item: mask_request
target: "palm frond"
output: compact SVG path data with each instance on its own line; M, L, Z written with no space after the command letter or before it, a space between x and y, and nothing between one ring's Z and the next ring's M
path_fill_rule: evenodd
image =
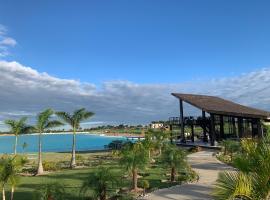
M56 112L55 114L60 118L67 123L72 126L73 120L72 121L72 116L67 112Z
M237 198L239 198L247 200L251 200L252 198L252 189L253 191L252 184L252 177L244 173L240 172L221 172L214 187L214 189L213 196L214 196L216 200L233 200Z
M44 128L47 129L53 128L64 125L63 123L57 120L53 120L51 121L50 121L46 124Z

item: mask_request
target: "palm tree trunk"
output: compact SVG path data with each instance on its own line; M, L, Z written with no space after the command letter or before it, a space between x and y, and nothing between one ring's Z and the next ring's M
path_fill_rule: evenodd
M70 167L73 168L77 167L76 166L76 145L75 147L76 143L76 132L74 129L73 135L73 139L72 150L72 154Z
M18 139L18 135L15 135L15 139L14 150L14 155L18 154L17 153L17 147Z
M42 161L42 143L41 138L42 140L41 136L42 138L42 134L40 131L39 136L39 146L38 161L38 166L37 175L43 174L44 172Z
M171 170L171 182L174 182L175 180L175 167L172 167Z
M100 199L101 200L106 200L106 195L107 197L106 192L106 188L104 188L101 194Z
M3 184L2 189L2 200L6 200L5 195L5 189Z
M132 171L133 179L133 190L136 191L138 190L137 183L137 169L133 169Z
M11 188L11 193L10 200L13 200L14 196L15 187L13 185Z

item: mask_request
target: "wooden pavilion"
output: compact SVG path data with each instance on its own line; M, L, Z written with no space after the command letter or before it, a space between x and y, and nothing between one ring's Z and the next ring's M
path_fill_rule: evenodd
M186 142L185 133L185 125L191 126L191 141L194 142L194 125L200 125L203 130L203 142L210 142L211 147L215 145L215 141L220 141L227 138L232 138L255 137L261 137L263 134L262 121L267 120L270 116L269 112L245 106L223 99L219 97L211 96L190 94L172 93L172 95L179 99L180 107L180 117L178 118L178 122L180 126L181 142ZM193 118L185 118L183 112L183 102L185 102L201 110L202 110L202 117L198 117L197 120L193 120ZM175 122L175 119L171 120Z

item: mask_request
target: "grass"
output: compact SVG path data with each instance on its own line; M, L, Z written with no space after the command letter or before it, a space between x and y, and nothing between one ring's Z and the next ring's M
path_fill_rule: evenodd
M76 169L71 170L69 169L64 169L55 172L51 172L46 175L34 177L35 176L22 176L19 184L15 192L14 200L28 200L35 199L34 196L36 192L42 185L47 184L51 184L56 182L62 184L65 188L66 197L64 198L67 200L77 200L81 199L86 196L80 194L80 189L83 182L92 172L100 166L106 166L110 168L116 175L120 181L118 186L111 188L112 192L116 192L117 189L125 187L126 188L131 186L131 178L127 176L127 171L118 165L117 159L113 158L109 152L103 152L99 153L78 153L80 160L86 160L90 162L90 166L86 168ZM158 164L150 164L143 172L146 176L142 178L149 181L150 185L150 190L167 187L177 184L177 183L162 182L161 180L169 179L169 177L165 175L170 172ZM43 153L43 160L49 162L55 161L60 162L68 162L70 159L70 154L66 153ZM33 159L29 165L36 165L36 161L37 160ZM9 199L9 190L7 193L7 199ZM31 155L32 158L36 158L36 155Z

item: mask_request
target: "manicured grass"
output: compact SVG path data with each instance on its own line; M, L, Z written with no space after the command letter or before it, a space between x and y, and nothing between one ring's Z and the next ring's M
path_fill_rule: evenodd
M79 169L64 169L55 172L51 172L46 175L35 177L33 176L29 177L21 176L20 184L17 188L15 192L15 200L29 200L34 199L34 194L42 185L46 184L50 184L56 182L62 184L65 188L66 197L64 198L67 200L74 200L81 199L85 196L82 193L80 196L80 189L83 182L96 169L100 166L109 167L115 174L118 177L119 183L118 185L111 188L111 192L116 192L119 188L124 187L126 188L131 186L131 179L128 175L127 171L120 166L119 165L117 159L113 158L109 152L104 152L100 153L79 153L80 160L87 160L91 163L90 167ZM162 183L161 181L170 178L166 175L169 171L165 169L158 164L150 164L143 172L147 175L142 179L148 180L150 184L150 189L154 189L168 187L172 185L171 183L167 182ZM44 161L48 161L67 162L70 160L70 155L66 153L44 153ZM30 164L32 165L36 165L36 160L32 160ZM36 156L31 155L32 159ZM7 197L9 194L7 191Z

